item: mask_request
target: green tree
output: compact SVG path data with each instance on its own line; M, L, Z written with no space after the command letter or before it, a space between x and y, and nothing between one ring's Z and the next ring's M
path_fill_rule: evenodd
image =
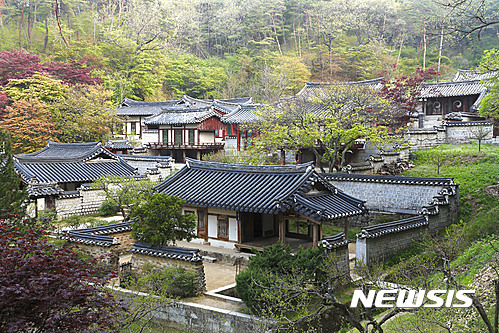
M132 234L135 239L156 246L165 246L171 244L175 244L177 240L186 240L190 241L194 236L195 221L196 217L194 214L182 214L182 208L185 203L183 199L162 193L156 193L146 198L146 200L139 205L133 207L130 217L134 221Z
M290 149L294 150L311 149L315 155L317 160L327 163L330 171L336 168L342 168L345 163L345 156L358 139L365 139L376 145L381 143L388 144L397 138L388 128L397 124L394 118L395 111L390 103L378 96L376 92L368 88L359 86L335 84L328 88L318 89L315 96L310 96L308 100L301 98L281 103L280 107L275 110L262 109L259 113L259 121L251 125L253 129L259 131L260 135L254 140L255 147L260 150L277 149ZM326 170L319 164L323 172Z
M117 206L126 222L129 218L130 212L133 206L137 205L148 197L152 193L153 182L147 179L138 179L113 176L109 175L98 179L91 185L95 188L104 190L107 201Z
M14 163L12 153L12 145L10 136L7 131L0 129L0 215L7 214L12 214L19 215L21 218L25 216L27 200L26 193L21 187L20 179L16 174L14 168Z
M77 142L104 141L105 137L112 132L113 127L118 127L120 122L116 115L115 110L111 101L112 92L101 85L90 85L78 84L70 88L66 97L60 99L55 105L55 122L60 133L59 138L62 142Z

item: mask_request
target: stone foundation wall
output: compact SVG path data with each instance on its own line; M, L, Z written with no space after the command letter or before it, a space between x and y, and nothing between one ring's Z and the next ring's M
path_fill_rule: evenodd
M173 302L159 307L151 314L156 318L169 322L173 322L182 326L187 332L240 333L252 332L257 333L270 332L271 323L265 323L259 318L250 315L228 310L216 308L195 303ZM119 298L130 299L134 299L141 296L148 296L144 293L140 293L120 288L114 288L113 292L117 294Z

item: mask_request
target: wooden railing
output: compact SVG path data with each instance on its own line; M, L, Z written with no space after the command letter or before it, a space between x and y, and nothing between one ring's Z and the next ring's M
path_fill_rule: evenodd
M151 149L223 149L224 145L225 144L220 142L212 143L182 143L182 144L171 142L150 142L149 144Z

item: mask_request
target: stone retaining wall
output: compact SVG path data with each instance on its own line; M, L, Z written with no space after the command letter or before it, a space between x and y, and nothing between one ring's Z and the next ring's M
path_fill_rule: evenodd
M237 312L194 303L172 301L170 305L163 305L159 307L153 312L153 316L158 319L179 324L188 332L239 333L259 333L268 332L269 325L257 317ZM120 297L126 299L131 299L142 296L148 296L144 293L139 293L120 288L113 288L114 292Z

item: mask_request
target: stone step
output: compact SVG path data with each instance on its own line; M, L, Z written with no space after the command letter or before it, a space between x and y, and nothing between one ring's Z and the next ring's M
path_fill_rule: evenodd
M202 256L202 259L204 262L213 263L218 260L217 259L217 258L206 256Z

